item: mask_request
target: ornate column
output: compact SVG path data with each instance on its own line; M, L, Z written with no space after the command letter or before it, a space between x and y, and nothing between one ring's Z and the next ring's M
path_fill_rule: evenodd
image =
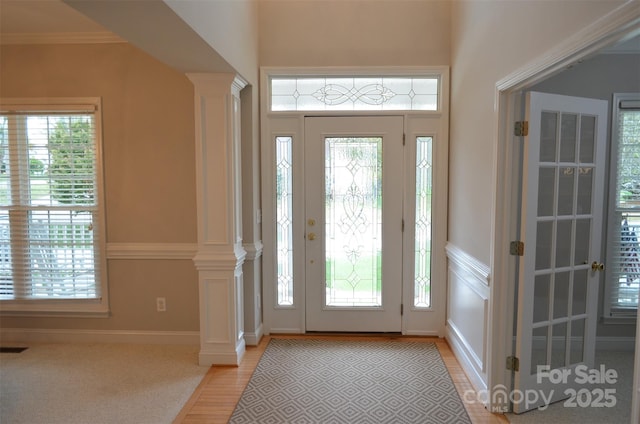
M243 320L243 277L242 266L246 256L242 243L240 140L240 91L247 83L233 74L187 74L195 87L196 167L198 250L194 260L199 276L200 353L199 360L200 365L222 364L239 365L245 352Z

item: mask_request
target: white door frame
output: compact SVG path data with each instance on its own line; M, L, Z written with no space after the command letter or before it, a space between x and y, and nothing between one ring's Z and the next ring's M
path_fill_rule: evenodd
M432 308L413 308L409 290L403 290L404 313L402 317L402 333L407 335L444 336L445 324L447 263L445 249L447 235L448 175L449 66L429 67L304 68L285 68L261 67L261 153L262 231L264 247L262 259L263 273L263 289L261 301L264 333L305 333L305 312L304 261L294 258L294 300L292 305L282 306L277 305L277 294L274 284L276 279L275 224L275 150L270 143L279 136L292 137L298 143L304 143L304 116L365 116L388 115L403 116L406 140L405 159L415 152L409 141L421 136L432 136L435 140L433 148L433 183L434 187L432 221L439 224L432 227L432 281L438 281L438 286L432 286ZM435 111L374 111L352 112L270 112L270 76L303 76L307 75L351 76L375 75L386 76L416 76L437 75L440 79L439 109ZM297 224L294 217L293 231L300 235L304 234L305 228L304 219L298 219ZM302 192L297 192L294 181L293 193L299 193L293 207L304 209ZM294 161L304 162L303 147L293 151ZM412 247L413 237L404 236L403 247L405 252ZM406 263L403 267L403 288L408 287L407 277L408 273ZM296 246L301 247L299 238L293 241L295 253ZM405 180L404 187L412 187ZM405 208L405 221L408 216Z
M518 170L513 159L518 153L513 142L513 130L515 122L522 119L521 92L543 80L559 72L566 67L614 43L632 33L640 31L640 9L637 2L627 2L608 15L578 32L556 47L496 83L495 97L497 105L495 119L496 136L494 176L493 222L491 232L490 267L493 271L491 293L489 304L489 321L487 331L487 341L489 362L487 373L488 377L487 386L489 390L507 387L511 389L511 372L505 368L505 358L513 354L512 348L514 321L514 308L516 261L509 254L509 244L517 233L518 219L519 193L512 182L517 180ZM640 413L639 388L636 380L634 384L632 415L636 421ZM492 396L487 396L487 406L491 410L499 410L504 405L492 403ZM640 340L636 338L636 353L640 352ZM636 366L635 375L637 379L640 371Z

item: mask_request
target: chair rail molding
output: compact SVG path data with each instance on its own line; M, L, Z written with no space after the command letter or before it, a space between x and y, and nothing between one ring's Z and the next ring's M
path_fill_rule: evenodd
M108 260L129 260L133 259L154 260L192 260L197 251L197 244L193 243L107 243L106 247Z

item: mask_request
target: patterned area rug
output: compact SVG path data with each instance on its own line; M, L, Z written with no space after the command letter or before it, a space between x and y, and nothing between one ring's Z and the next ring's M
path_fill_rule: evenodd
M282 423L364 424L399 423L471 423L465 409L435 344L426 342L337 341L325 340L271 339L229 422L233 424Z

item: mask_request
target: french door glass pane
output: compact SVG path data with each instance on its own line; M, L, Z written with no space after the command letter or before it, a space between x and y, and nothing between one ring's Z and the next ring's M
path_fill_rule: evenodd
M293 217L292 150L292 137L276 137L276 240L277 262L277 305L282 306L293 306L293 234L292 229Z
M567 365L566 360L567 322L562 322L553 325L552 328L551 352L550 365L551 369L555 369L563 367Z
M414 294L414 307L421 308L427 308L431 306L430 288L431 268L431 219L432 197L432 137L417 137L416 142L416 199L415 222L415 259Z
M547 216L552 216L554 211L555 192L556 182L556 167L540 167L539 171L538 194L538 217Z
M571 163L576 161L577 126L578 119L578 115L574 114L564 113L561 116L560 152L559 162L569 162Z
M573 287L572 312L573 316L581 315L586 313L587 292L588 288L588 270L579 270L575 272Z
M540 161L541 162L556 162L557 153L556 150L558 133L557 135L557 128L558 114L553 112L542 112L541 119Z
M542 366L548 364L547 357L547 349L549 326L545 325L543 326L533 328L532 333L531 363L530 372L534 376L537 372L538 366Z
M576 204L576 214L581 215L586 215L591 214L591 210L593 186L593 167L582 167L578 169L578 186Z
M553 319L567 317L569 310L569 294L570 276L570 272L560 272L555 274L554 289L553 312Z
M569 360L570 364L577 364L583 361L584 357L585 325L586 319L579 319L571 321L571 334L570 351Z
M579 159L581 163L594 163L595 156L596 124L596 117L592 116L582 115L581 119L580 140L580 155Z
M574 193L574 187L576 168L572 167L563 167L559 169L558 190L557 215L573 215Z
M535 276L534 283L533 316L533 323L540 322L549 321L549 301L548 303L551 277L549 274L544 274Z
M326 273L325 279L326 293L325 305L335 307L381 307L382 277L382 138L378 137L325 138L325 247Z

